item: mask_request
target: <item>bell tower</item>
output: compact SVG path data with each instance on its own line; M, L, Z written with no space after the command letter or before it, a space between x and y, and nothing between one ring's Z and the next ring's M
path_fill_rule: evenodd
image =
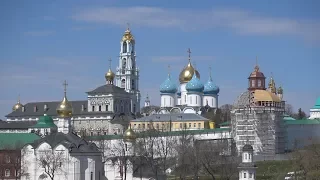
M121 88L125 89L125 91L132 94L131 107L131 112L135 113L140 112L140 101L141 97L139 89L139 70L136 64L135 41L134 37L131 32L128 23L128 27L121 39L120 43L120 47L119 64L116 71L116 80L115 85Z

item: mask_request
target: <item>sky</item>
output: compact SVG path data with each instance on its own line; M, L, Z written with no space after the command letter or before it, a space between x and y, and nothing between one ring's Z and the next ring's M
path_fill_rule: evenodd
M85 100L87 91L91 90L105 83L104 75L109 66L109 58L113 59L112 66L114 72L119 62L120 40L129 23L136 40L137 64L140 70L140 89L143 103L148 92L152 104L160 105L159 85L166 79L168 70L167 65L171 65L171 76L179 85L178 78L179 73L188 62L187 48L191 49L191 59L201 75L201 81L205 83L209 77L209 67L212 66L212 76L215 83L220 87L219 104L233 104L237 97L246 90L248 84L247 79L256 64L256 56L261 70L266 76L268 81L272 73L277 86L281 85L284 90L284 99L296 109L301 108L307 113L320 95L320 85L318 75L320 63L320 1L314 0L297 1L293 0L283 0L257 1L253 0L239 1L213 1L209 0L195 1L174 1L170 0L152 1L147 0L133 1L119 1L115 0L103 1L61 0L49 1L33 0L29 1L8 0L0 2L0 93L0 119L5 119L4 115L9 114L19 95L23 104L38 101L57 101L62 99L63 93L63 81L68 80L68 100Z

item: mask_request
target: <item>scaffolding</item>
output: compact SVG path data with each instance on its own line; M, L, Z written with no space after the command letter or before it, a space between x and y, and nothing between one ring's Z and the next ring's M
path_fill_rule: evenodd
M234 108L231 113L231 129L232 136L235 140L238 151L240 152L241 148L244 144L249 144L253 146L255 154L266 156L272 156L275 154L284 152L286 139L285 130L282 119L283 119L284 109L284 102L257 102L253 100L254 94L248 91L239 96L237 100L234 104Z

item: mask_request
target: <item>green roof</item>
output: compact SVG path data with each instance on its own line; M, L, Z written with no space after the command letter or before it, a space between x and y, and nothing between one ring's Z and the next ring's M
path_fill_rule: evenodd
M195 135L200 134L209 134L219 132L228 132L232 130L229 128L214 128L216 129L211 129L193 130L180 131L162 132L157 131L151 132L153 131L137 133L137 138L142 137L146 135L154 134L156 136L177 136L185 134ZM88 140L98 140L107 139L105 140L114 139L121 139L124 137L121 135L102 135L100 136L89 136L85 138Z
M320 124L320 119L311 119L313 120L309 119L302 119L300 120L294 120L296 121L289 120L285 120L285 124L288 125L311 125Z
M317 99L315 104L313 108L314 109L320 109L320 97L317 98L319 99Z
M55 125L51 116L47 116L46 113L43 117L42 115L37 122L38 123L31 127L32 128L47 128L56 127L56 125Z
M296 120L296 119L286 114L285 114L283 118L283 120Z
M227 121L222 123L218 124L221 126L230 126L231 124L231 122L230 121Z
M34 142L36 140L41 138L41 137L33 133L0 133L0 149L13 149L20 148L25 145L25 144Z

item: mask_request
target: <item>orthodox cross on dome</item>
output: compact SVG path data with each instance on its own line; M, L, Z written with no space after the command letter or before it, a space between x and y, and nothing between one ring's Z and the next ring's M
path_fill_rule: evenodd
M189 47L187 53L188 51L188 59L190 63L191 60L191 49Z
M256 55L256 60L255 71L258 72L259 70L258 61L258 57Z
M168 75L170 78L170 65L168 65Z
M64 88L64 95L66 96L67 87L68 85L66 79L63 84Z
M127 23L127 30L130 31L130 25L131 24Z
M209 66L209 80L212 81L212 73L211 72L212 68L213 67Z
M18 103L20 103L20 94L18 94Z
M109 61L109 67L111 70L111 65L112 59L110 57L108 61Z

